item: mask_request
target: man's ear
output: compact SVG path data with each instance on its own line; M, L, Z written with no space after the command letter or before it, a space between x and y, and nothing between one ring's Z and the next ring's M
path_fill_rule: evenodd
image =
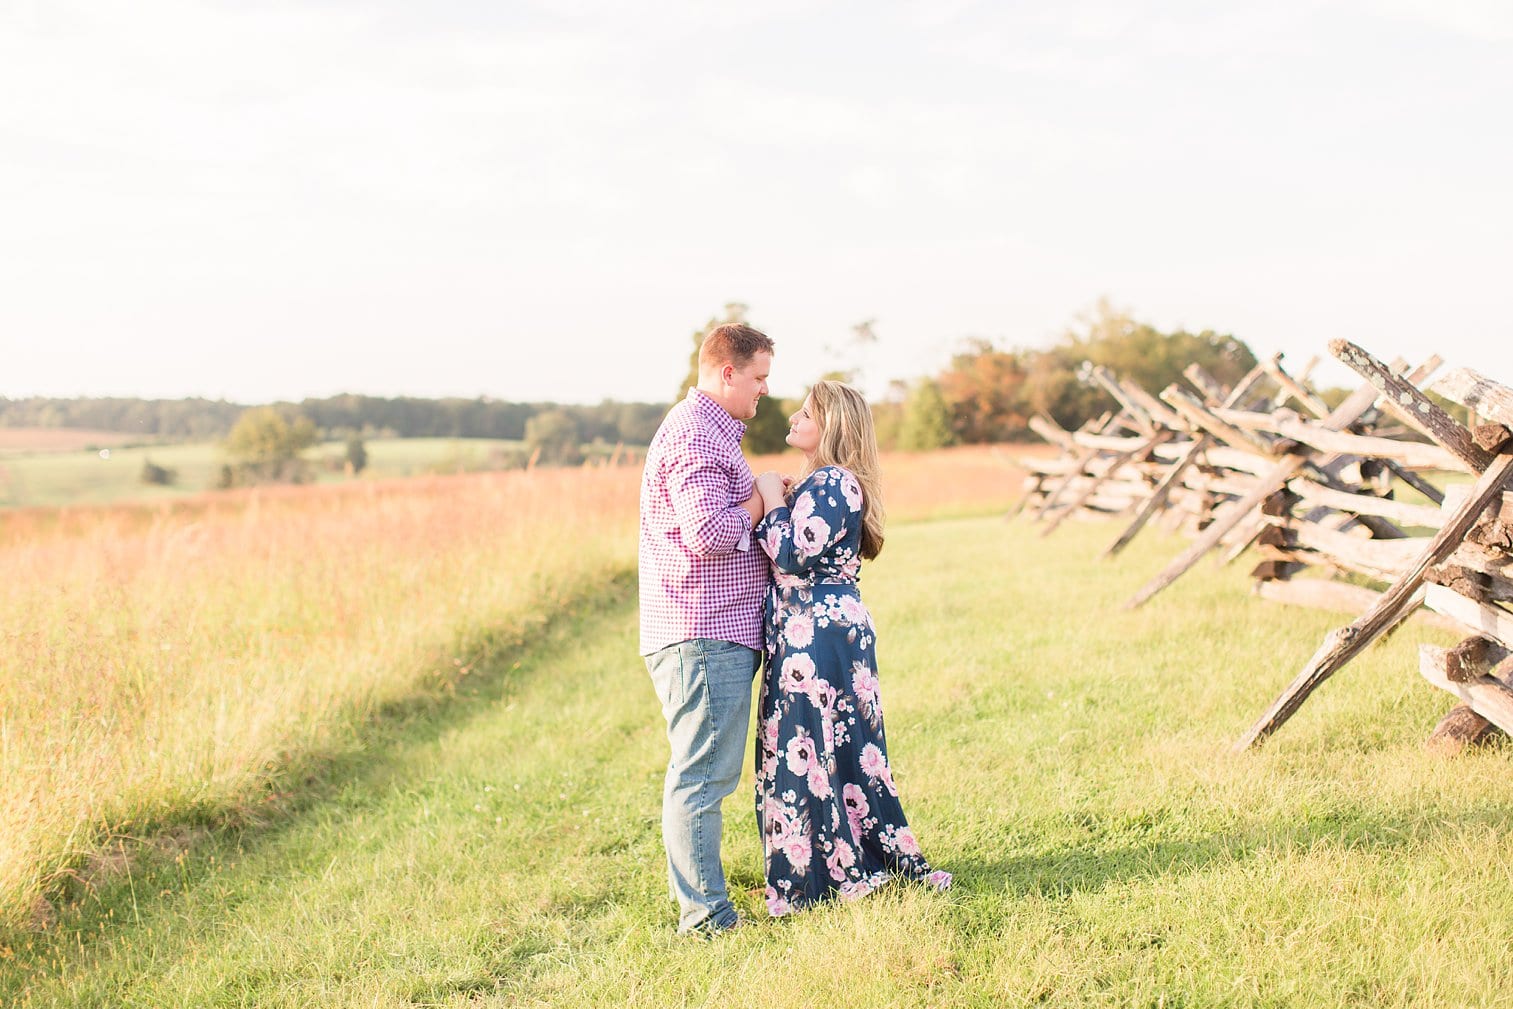
M733 384L733 378L735 371L734 365L727 364L721 368L721 379L723 384L728 385Z

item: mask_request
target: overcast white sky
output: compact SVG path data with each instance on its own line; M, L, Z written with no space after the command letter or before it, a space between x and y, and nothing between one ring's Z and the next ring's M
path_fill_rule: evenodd
M1045 346L1103 295L1153 325L1234 332L1261 355L1281 349L1295 367L1342 335L1385 357L1430 353L1513 383L1513 129L1513 5L1502 0L1273 0L1257 3L1056 0L1052 2L600 2L596 0L294 0L275 2L0 0L0 395L206 395L250 402L348 392L578 401L668 399L684 367L693 329L734 299L778 342L773 391L792 395L836 361L823 351L872 318L879 341L863 362L867 387L936 370L968 335L1010 346Z

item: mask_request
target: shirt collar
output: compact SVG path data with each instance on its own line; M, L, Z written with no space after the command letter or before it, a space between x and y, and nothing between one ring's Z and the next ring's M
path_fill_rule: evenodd
M714 425L722 432L738 442L742 439L747 428L743 422L735 418L711 398L696 387L690 387L686 398L696 413Z

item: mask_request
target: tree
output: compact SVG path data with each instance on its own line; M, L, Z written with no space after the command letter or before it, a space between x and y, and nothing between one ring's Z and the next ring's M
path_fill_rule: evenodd
M251 463L275 463L294 458L301 452L316 442L315 426L306 418L297 414L290 420L275 407L255 407L245 411L233 427L226 441L226 453L236 461Z
M225 444L225 451L234 464L232 470L233 484L267 481L302 482L308 478L308 468L298 456L317 441L316 429L310 420L296 413L289 417L275 407L266 406L247 409L233 426Z
M1074 427L1114 406L1105 391L1077 380L1076 375L1085 362L1106 367L1118 377L1132 382L1154 394L1182 378L1182 371L1195 363L1227 385L1235 383L1257 363L1249 347L1236 337L1206 329L1196 334L1182 329L1167 334L1134 319L1127 311L1115 308L1107 299L1101 299L1092 311L1080 317L1050 352L1037 358L1034 367L1032 405L1051 414L1063 426Z
M968 341L962 350L953 356L950 366L939 375L937 392L944 403L955 440L967 443L996 442L1018 437L1026 429L1031 411L1026 402L1026 371L1021 353L999 349L986 339L976 338Z
M832 380L854 385L858 382L864 370L862 362L869 348L875 345L878 339L874 331L875 319L868 319L851 326L851 337L839 345L827 342L824 348L827 354L838 361L846 361L845 365L835 367L825 372L821 377L826 380Z
M561 409L550 409L537 414L526 422L525 439L528 449L534 454L539 451L541 461L549 464L572 465L582 461L581 441L582 437L578 423L570 413Z
M936 381L926 378L916 382L909 392L903 408L903 414L898 433L898 448L908 451L932 450L953 444L956 440L952 429L950 413L940 387Z

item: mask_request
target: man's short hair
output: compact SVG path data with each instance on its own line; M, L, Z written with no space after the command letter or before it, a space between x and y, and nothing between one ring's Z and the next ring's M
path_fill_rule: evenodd
M699 367L701 372L720 368L729 363L738 369L746 367L758 352L773 353L774 343L768 336L752 327L738 323L728 323L714 327L704 336L699 353Z

